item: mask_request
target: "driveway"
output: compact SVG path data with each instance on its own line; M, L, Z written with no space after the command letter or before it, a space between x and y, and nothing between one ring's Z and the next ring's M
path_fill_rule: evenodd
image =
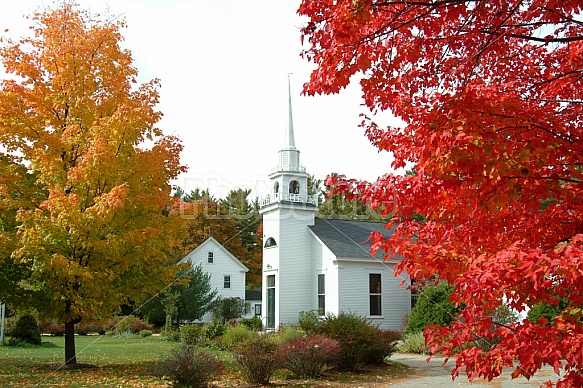
M544 382L550 380L555 381L559 378L550 367L544 367L529 381L522 377L512 380L510 376L511 369L509 369L491 382L483 380L475 380L471 384L466 377L461 375L452 382L451 371L455 365L454 360L450 360L445 366L442 366L444 358L432 358L429 363L426 362L427 356L421 355L396 353L391 356L391 361L399 362L413 368L418 372L414 377L403 382L397 382L388 386L394 388L431 387L453 387L466 386L474 388L485 388L538 387Z

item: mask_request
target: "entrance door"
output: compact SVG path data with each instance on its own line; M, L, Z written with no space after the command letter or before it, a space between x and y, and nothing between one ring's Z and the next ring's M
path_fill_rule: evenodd
M268 275L267 278L267 328L275 328L275 275Z

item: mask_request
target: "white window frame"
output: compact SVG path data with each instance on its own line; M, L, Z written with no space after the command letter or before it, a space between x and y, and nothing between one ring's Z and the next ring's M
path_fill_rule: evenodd
M325 296L326 292L326 277L324 273L322 273L317 275L317 296L318 306L317 311L318 309L318 315L323 316L326 314L326 300ZM324 278L323 279L323 281L322 290L320 287L320 277ZM320 302L322 296L323 302L323 307L320 306Z
M378 272L369 272L368 275L368 316L372 318L383 318L383 308L382 301L383 303L382 292L383 287L382 284L382 273ZM372 274L379 277L379 288L378 292L373 292L372 287L371 278ZM372 314L372 309L373 305L372 305L371 301L373 297L378 298L379 302L379 310L380 310L378 314Z

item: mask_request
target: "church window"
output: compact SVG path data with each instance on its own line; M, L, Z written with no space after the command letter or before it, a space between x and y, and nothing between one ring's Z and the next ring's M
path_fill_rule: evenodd
M274 187L274 193L277 193L275 194L279 193L279 182L275 182Z
M369 286L370 316L377 316L382 315L381 292L381 274L377 273L369 273Z
M231 276L229 275L225 275L224 278L224 288L229 289L227 288L231 288Z
M276 240L272 237L269 237L266 241L264 245L264 248L268 248L277 246Z
M299 194L300 190L300 186L298 181L292 180L289 184L289 193L292 194Z
M326 310L325 309L325 274L318 274L318 279L317 277L318 285L318 312L320 316L326 315L325 314Z
M207 262L211 264L214 263L214 252L211 251L207 253Z

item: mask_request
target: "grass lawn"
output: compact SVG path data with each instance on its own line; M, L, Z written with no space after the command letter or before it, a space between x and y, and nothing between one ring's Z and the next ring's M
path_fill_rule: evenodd
M164 383L149 372L150 365L179 344L166 341L160 337L132 338L124 338L105 336L76 336L77 363L97 365L96 368L73 370L55 370L46 366L57 367L63 364L64 358L64 337L48 337L42 336L43 346L20 347L0 346L0 385L6 384L12 387L56 387L60 386L75 387L165 387Z
M133 337L123 338L111 336L76 336L77 363L92 364L96 368L73 370L57 369L64 361L64 337L43 337L43 346L20 347L0 346L0 386L21 387L167 387L171 386L150 373L151 365L180 344L175 342L169 342L160 337ZM297 380L284 370L278 372L272 377L273 386L302 387L345 387L349 386L370 387L385 387L399 379L406 377L410 372L403 364L393 363L391 365L371 366L358 373L349 373L331 372L319 380ZM238 371L238 367L230 352L213 352L225 362L226 372L215 384L219 387L236 387L247 386Z

